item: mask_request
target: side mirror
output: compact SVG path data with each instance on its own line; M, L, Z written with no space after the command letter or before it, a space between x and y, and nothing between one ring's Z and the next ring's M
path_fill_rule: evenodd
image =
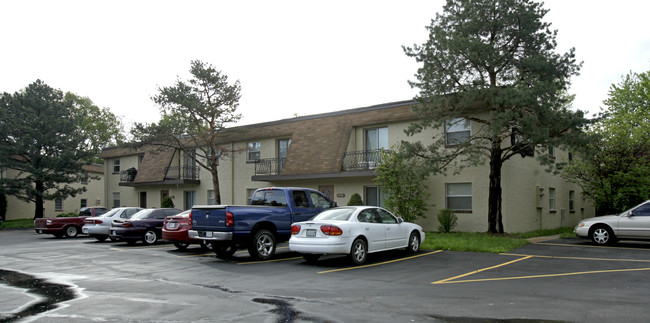
M403 223L404 221L405 220L401 217L399 217L397 218L398 222L399 223Z
M627 215L626 213L625 216L630 217L634 216L636 215L633 209L632 211L628 212L627 211Z
M330 205L332 206L330 207L337 207L337 202L335 201L331 201Z

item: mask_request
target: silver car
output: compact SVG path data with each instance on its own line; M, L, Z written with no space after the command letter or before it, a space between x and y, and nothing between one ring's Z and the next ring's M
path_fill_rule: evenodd
M649 200L617 215L609 215L585 219L579 222L574 229L576 236L584 238L589 238L595 243L599 245L613 244L617 239L644 240L650 240L650 200Z
M82 232L97 239L99 241L104 241L109 237L111 224L114 219L129 219L133 215L143 209L139 207L121 207L119 208L115 208L106 213L96 217L89 217L85 219L84 224L82 228Z

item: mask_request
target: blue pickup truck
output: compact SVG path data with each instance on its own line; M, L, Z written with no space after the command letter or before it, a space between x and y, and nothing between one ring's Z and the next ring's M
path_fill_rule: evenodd
M218 258L227 258L233 255L239 248L247 248L251 256L255 259L265 260L270 258L274 255L277 243L287 241L291 235L291 223L305 221L325 210L336 206L336 202L332 201L320 192L316 190L306 188L284 187L272 187L257 189L250 200L250 205L243 206L231 205L198 205L193 207L190 214L192 230L188 231L190 238L201 239L211 243Z

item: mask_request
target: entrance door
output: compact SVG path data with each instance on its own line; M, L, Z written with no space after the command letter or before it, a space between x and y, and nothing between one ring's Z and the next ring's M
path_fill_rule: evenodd
M140 192L139 197L139 206L143 208L147 208L147 202L146 204L147 197L146 192Z
M291 143L291 139L281 139L279 140L278 141L278 174L280 173L284 163L288 154L288 151Z

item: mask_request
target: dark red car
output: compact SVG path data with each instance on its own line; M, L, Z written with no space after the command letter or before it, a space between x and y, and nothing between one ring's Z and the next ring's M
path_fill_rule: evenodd
M130 219L122 220L114 220L111 225L110 234L110 238L125 241L129 244L134 244L139 240L146 244L155 244L162 235L162 228L166 217L175 215L182 212L182 210L171 208L162 208L158 209L145 209L133 215Z
M197 239L193 239L189 237L188 232L191 228L190 209L179 214L172 216L166 218L162 231L162 236L164 240L171 242L180 250L184 250L191 244L200 244L203 249L210 249L211 243L207 244L206 245L205 240Z
M107 208L99 206L95 206L93 207L81 208L80 212L78 217L68 217L46 218L39 218L34 220L34 229L39 234L51 234L59 238L64 236L69 237L76 237L81 231L82 226L83 228L85 217L98 216L109 211Z

